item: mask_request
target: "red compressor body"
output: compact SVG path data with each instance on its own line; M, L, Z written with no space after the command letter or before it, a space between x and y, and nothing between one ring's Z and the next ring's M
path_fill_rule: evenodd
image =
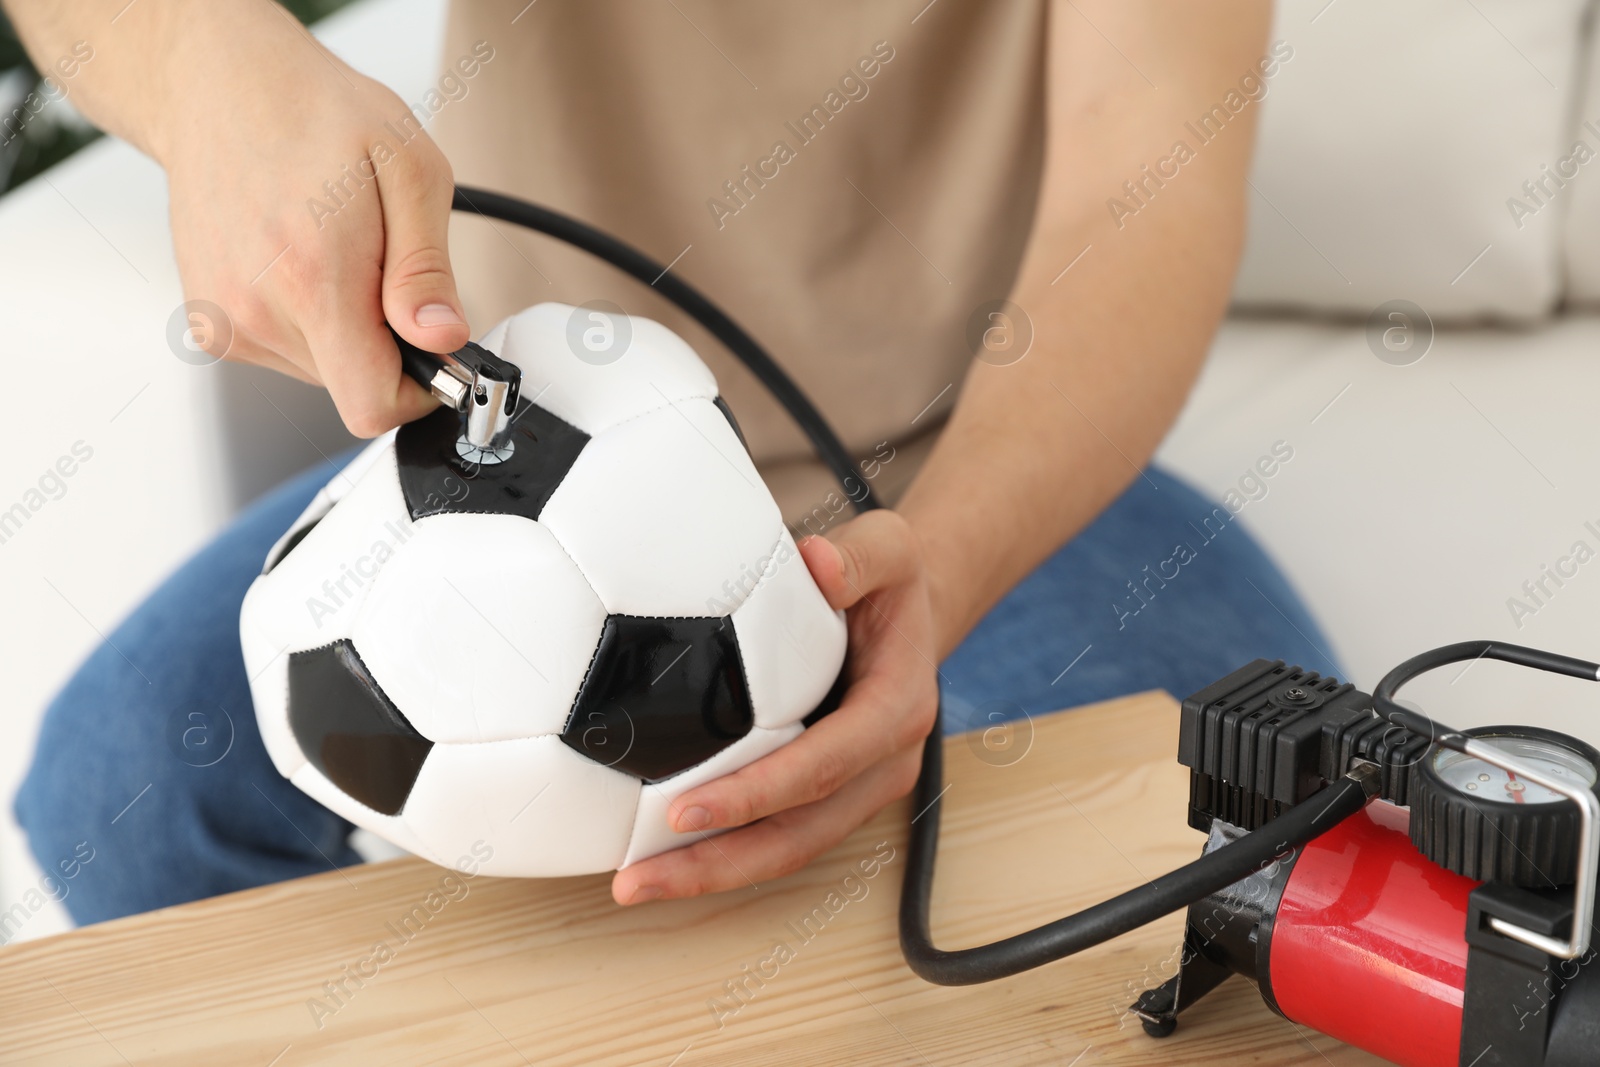
M1459 1059L1468 952L1464 935L1470 894L1480 883L1439 867L1421 855L1408 836L1409 811L1379 801L1307 844L1289 867L1270 929L1269 969L1262 979L1279 1011L1291 1019L1407 1067L1456 1067Z

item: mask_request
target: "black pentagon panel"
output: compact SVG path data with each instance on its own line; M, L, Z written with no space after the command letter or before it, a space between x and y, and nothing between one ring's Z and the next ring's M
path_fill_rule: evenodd
M841 705L850 683L848 657L841 667L834 681L820 703L802 719L802 725L808 729L838 709Z
M740 442L748 452L748 443L737 420L734 415L730 406L723 397L719 395L713 399L713 403L722 413L730 425Z
M288 667L289 717L292 732L309 761L341 790L373 810L389 815L399 814L433 744L417 732L381 690L348 639L341 639L328 646L290 654Z
M322 520L325 515L316 518L292 533L285 541L280 551L270 556L265 565L262 573L267 574L276 568L306 537Z
M613 615L607 619L594 657L561 737L569 747L596 761L653 783L700 763L749 733L753 725L753 710L732 625L724 618L668 618Z
M587 434L537 405L526 403L512 425L511 438L515 446L512 456L502 463L480 464L462 459L456 451L461 432L460 415L443 407L400 428L396 441L396 453L401 487L412 519L444 513L513 514L536 520L590 438Z

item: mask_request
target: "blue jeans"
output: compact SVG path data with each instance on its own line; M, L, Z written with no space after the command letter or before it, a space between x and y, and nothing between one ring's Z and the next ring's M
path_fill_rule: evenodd
M271 546L331 474L325 466L299 476L252 505L226 531L167 580L89 657L48 709L30 770L14 805L37 859L47 872L73 871L63 901L77 923L89 923L361 862L348 840L352 826L276 775L257 732L237 631L241 600ZM1331 674L1329 647L1293 590L1238 522L1170 475L1153 468L1091 525L1009 593L940 667L948 731L954 732L1148 689L1186 695L1258 657L1280 658Z

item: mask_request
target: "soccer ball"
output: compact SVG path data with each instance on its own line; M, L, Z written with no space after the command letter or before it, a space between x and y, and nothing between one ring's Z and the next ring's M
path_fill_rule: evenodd
M447 867L469 857L485 874L554 877L612 870L701 838L669 829L671 805L686 790L744 766L792 740L837 698L846 643L845 623L817 589L706 367L683 340L653 321L542 303L499 324L481 343L523 370L523 409L514 423L509 454L476 452L460 440L459 415L443 408L376 440L326 486L272 550L243 602L241 640L262 738L278 771L327 808L411 852Z

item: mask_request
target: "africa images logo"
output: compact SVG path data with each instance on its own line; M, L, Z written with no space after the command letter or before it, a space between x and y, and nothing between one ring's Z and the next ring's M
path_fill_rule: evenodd
M1126 198L1110 197L1106 202L1111 218L1119 230L1125 227L1127 218L1136 215L1146 207L1166 184L1180 175L1181 168L1197 157L1200 150L1221 136L1228 124L1251 104L1264 98L1268 91L1268 81L1278 73L1280 65L1293 59L1295 49L1285 41L1274 41L1268 52L1239 78L1237 88L1229 89L1218 103L1192 121L1183 122L1184 129L1194 140L1193 146L1184 137L1175 140L1168 153L1157 160L1153 168L1150 164L1141 165L1139 176L1124 182L1122 188Z
M871 54L862 57L838 79L837 88L828 89L820 103L814 104L802 115L783 124L785 129L795 139L792 147L787 139L777 139L766 156L742 167L737 177L723 182L723 195L709 197L705 203L718 230L723 229L728 219L740 213L769 182L777 178L784 167L799 158L799 150L817 138L831 121L836 120L850 103L864 101L870 92L870 83L897 54L888 41L880 40L873 45Z

